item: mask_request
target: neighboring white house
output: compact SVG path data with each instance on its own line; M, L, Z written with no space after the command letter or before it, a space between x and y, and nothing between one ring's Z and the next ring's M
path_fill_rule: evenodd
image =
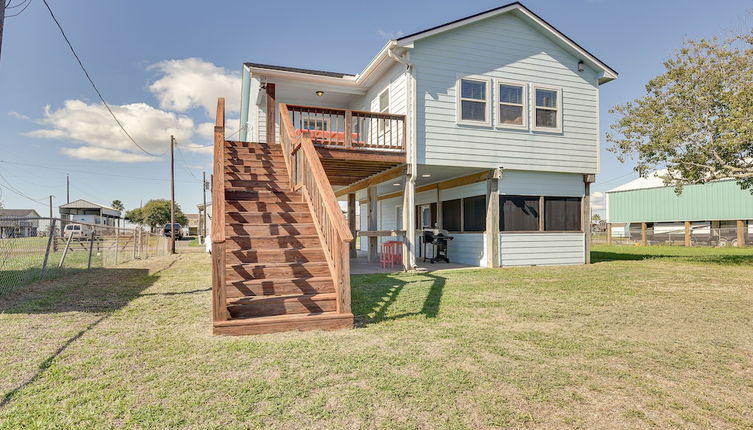
M368 230L369 190L373 191L378 230L406 230L411 263L421 256L421 229L441 227L455 236L449 247L452 262L483 266L582 264L587 261L588 196L590 184L599 170L599 86L617 78L617 72L521 4L517 2L389 41L360 74L347 74L252 63L244 64L240 140L279 143L279 114L267 120L269 109L279 112L280 103L406 115L404 128L381 124L372 134L405 137L405 174L360 187L331 180L337 195L344 200L352 192L360 204L360 230ZM299 128L320 131L335 130L335 121L301 110ZM364 133L357 123L352 132ZM361 240L364 251L368 241Z

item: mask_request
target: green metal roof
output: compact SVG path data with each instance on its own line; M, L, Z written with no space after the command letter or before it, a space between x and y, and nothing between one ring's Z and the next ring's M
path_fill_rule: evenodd
M607 192L607 205L608 221L614 223L647 222L706 221L717 220L753 220L753 194L748 190L742 190L735 181L729 180L703 184L685 186L681 195L676 195L673 187L665 187Z

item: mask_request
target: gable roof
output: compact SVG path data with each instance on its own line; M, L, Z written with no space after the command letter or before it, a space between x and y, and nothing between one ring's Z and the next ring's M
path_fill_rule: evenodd
M81 208L86 209L107 209L115 211L118 210L111 207L90 202L89 200L79 199L72 202L65 204L59 206L59 208L73 208L77 209Z
M247 67L281 71L307 74L339 78L348 77L353 77L356 76L352 74L318 70L312 69L299 68L275 65L247 62L243 64Z
M398 38L397 43L401 46L410 47L417 40L432 36L436 34L456 28L481 20L505 13L516 11L533 23L545 30L552 36L577 53L584 56L584 60L587 60L595 66L604 71L604 78L600 79L600 83L604 83L617 78L618 74L616 71L543 19L534 13L519 2L514 2L505 5L442 24Z
M0 217L40 217L40 215L33 209L0 209Z

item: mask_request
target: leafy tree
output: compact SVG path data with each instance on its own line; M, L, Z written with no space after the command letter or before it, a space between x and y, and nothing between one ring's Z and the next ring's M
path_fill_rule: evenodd
M601 220L601 218L599 214L594 213L592 216L592 221L597 221L597 222Z
M159 199L155 200L151 200L145 204L141 210L142 223L149 225L152 229L170 222L170 201L165 199ZM187 225L188 219L183 213L178 204L176 202L175 209L175 221L182 225Z
M664 63L665 72L647 83L645 96L609 110L621 117L611 128L616 134L608 133L607 138L613 144L610 148L623 163L629 158L636 161L635 170L645 176L652 170L666 168L668 173L663 177L666 184L675 186L677 192L681 193L683 184L700 183L721 179L734 179L745 189L753 188L753 76L753 31L726 40L712 39L691 40L670 59Z
M113 200L111 206L113 208L120 211L124 211L125 210L125 206L123 204L120 200Z
M136 208L126 212L124 218L129 221L136 224L144 224L143 212L140 208Z

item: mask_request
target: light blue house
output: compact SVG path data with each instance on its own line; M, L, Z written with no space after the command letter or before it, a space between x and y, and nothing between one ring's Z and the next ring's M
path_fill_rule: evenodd
M422 229L446 229L454 238L449 247L450 261L485 267L529 265L578 264L587 263L589 188L599 170L599 86L617 78L615 71L520 3L516 2L389 41L358 75L252 63L244 64L240 139L276 145L281 140L280 111L289 113L294 129L309 132L320 151L324 168L338 198L360 206L360 231L370 240L361 240L361 249L378 253L378 243L404 236L405 268L413 268L424 256Z

